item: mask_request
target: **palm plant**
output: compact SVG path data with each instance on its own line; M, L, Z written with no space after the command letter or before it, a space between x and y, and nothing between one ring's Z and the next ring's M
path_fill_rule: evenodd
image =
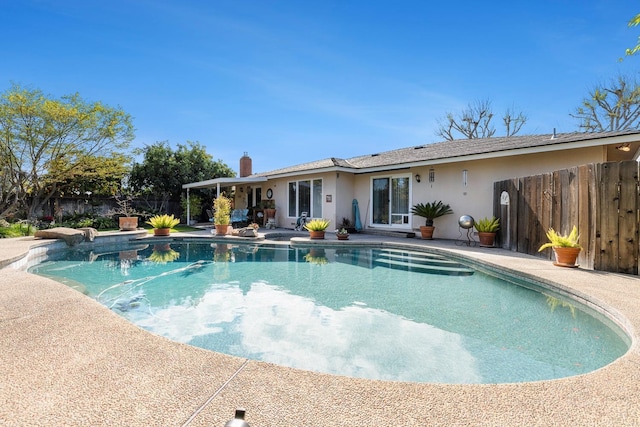
M433 220L436 218L453 213L453 211L448 204L443 204L442 201L436 201L429 203L420 203L413 206L411 210L412 214L425 218L425 226L433 226Z

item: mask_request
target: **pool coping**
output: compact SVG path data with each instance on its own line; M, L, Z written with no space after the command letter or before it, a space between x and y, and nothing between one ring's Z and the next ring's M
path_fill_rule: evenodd
M452 241L397 238L362 233L345 242L334 240L314 241L301 237L292 238L292 245L332 244L337 245L377 244L381 246L440 251L471 259L489 269L514 270L580 298L609 315L632 336L631 349L615 362L591 373L555 380L513 384L477 385L421 384L355 379L292 369L215 353L176 343L139 329L83 295L53 281L5 266L12 264L19 267L31 249L45 250L61 244L28 238L0 239L0 344L0 375L8 380L0 383L0 425L96 425L100 424L222 426L240 405L247 409L247 420L252 426L391 425L640 425L640 357L638 350L640 279L636 276L554 267L550 261L500 249L459 246ZM213 238L207 231L172 235L180 239ZM123 238L154 239L140 233Z

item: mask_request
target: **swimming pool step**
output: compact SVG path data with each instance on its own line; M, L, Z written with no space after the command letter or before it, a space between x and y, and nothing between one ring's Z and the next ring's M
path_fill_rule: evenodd
M444 265L433 265L396 260L385 258L377 258L373 260L374 266L380 266L397 269L431 274L450 275L466 276L474 274L475 271L460 264Z
M414 264L420 264L438 266L461 266L458 262L446 259L442 256L415 252L416 253L398 252L397 253L391 252L380 252L376 254L378 259L387 259L397 261L402 261Z

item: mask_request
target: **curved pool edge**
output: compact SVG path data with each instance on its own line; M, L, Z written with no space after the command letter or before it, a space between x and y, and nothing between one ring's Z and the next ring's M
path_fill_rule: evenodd
M496 249L461 248L448 241L400 240L366 236L367 240L406 248L425 247L471 257L478 262L516 270L555 283L562 274L563 286L589 298L625 318L632 334L631 349L616 361L594 372L564 379L526 383L491 385L456 385L397 383L355 379L301 371L258 362L244 360L174 343L140 330L93 301L57 283L17 270L0 275L0 302L2 357L0 370L8 382L0 388L0 394L7 403L0 411L0 421L7 420L20 424L39 423L81 425L106 423L137 425L179 425L190 419L190 425L224 425L237 405L247 407L247 421L253 425L389 425L393 424L500 425L633 425L640 417L640 357L637 351L637 335L640 315L636 313L640 297L640 282L637 277L580 270L559 270L548 261ZM0 240L0 259L7 259L13 245ZM28 344L32 342L47 342L50 347L41 351ZM19 251L25 246L22 242L14 246ZM78 346L84 358L77 358Z

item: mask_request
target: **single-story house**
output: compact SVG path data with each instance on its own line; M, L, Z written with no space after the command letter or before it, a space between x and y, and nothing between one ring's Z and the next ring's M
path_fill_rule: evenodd
M460 237L459 216L470 215L477 219L493 215L493 182L550 172L584 164L637 159L640 151L640 130L630 130L603 133L577 133L549 134L446 141L375 153L344 159L334 157L262 173L251 173L251 159L245 154L240 160L240 177L215 179L182 185L186 189L212 187L222 188L235 187L235 207L253 207L266 200L275 202L277 227L293 229L304 211L310 218L326 218L337 228L346 217L354 224L353 201L357 201L360 215L358 219L364 230L376 230L409 232L418 230L425 220L410 213L414 204L441 200L453 208L454 214L436 219L436 237L455 239Z

